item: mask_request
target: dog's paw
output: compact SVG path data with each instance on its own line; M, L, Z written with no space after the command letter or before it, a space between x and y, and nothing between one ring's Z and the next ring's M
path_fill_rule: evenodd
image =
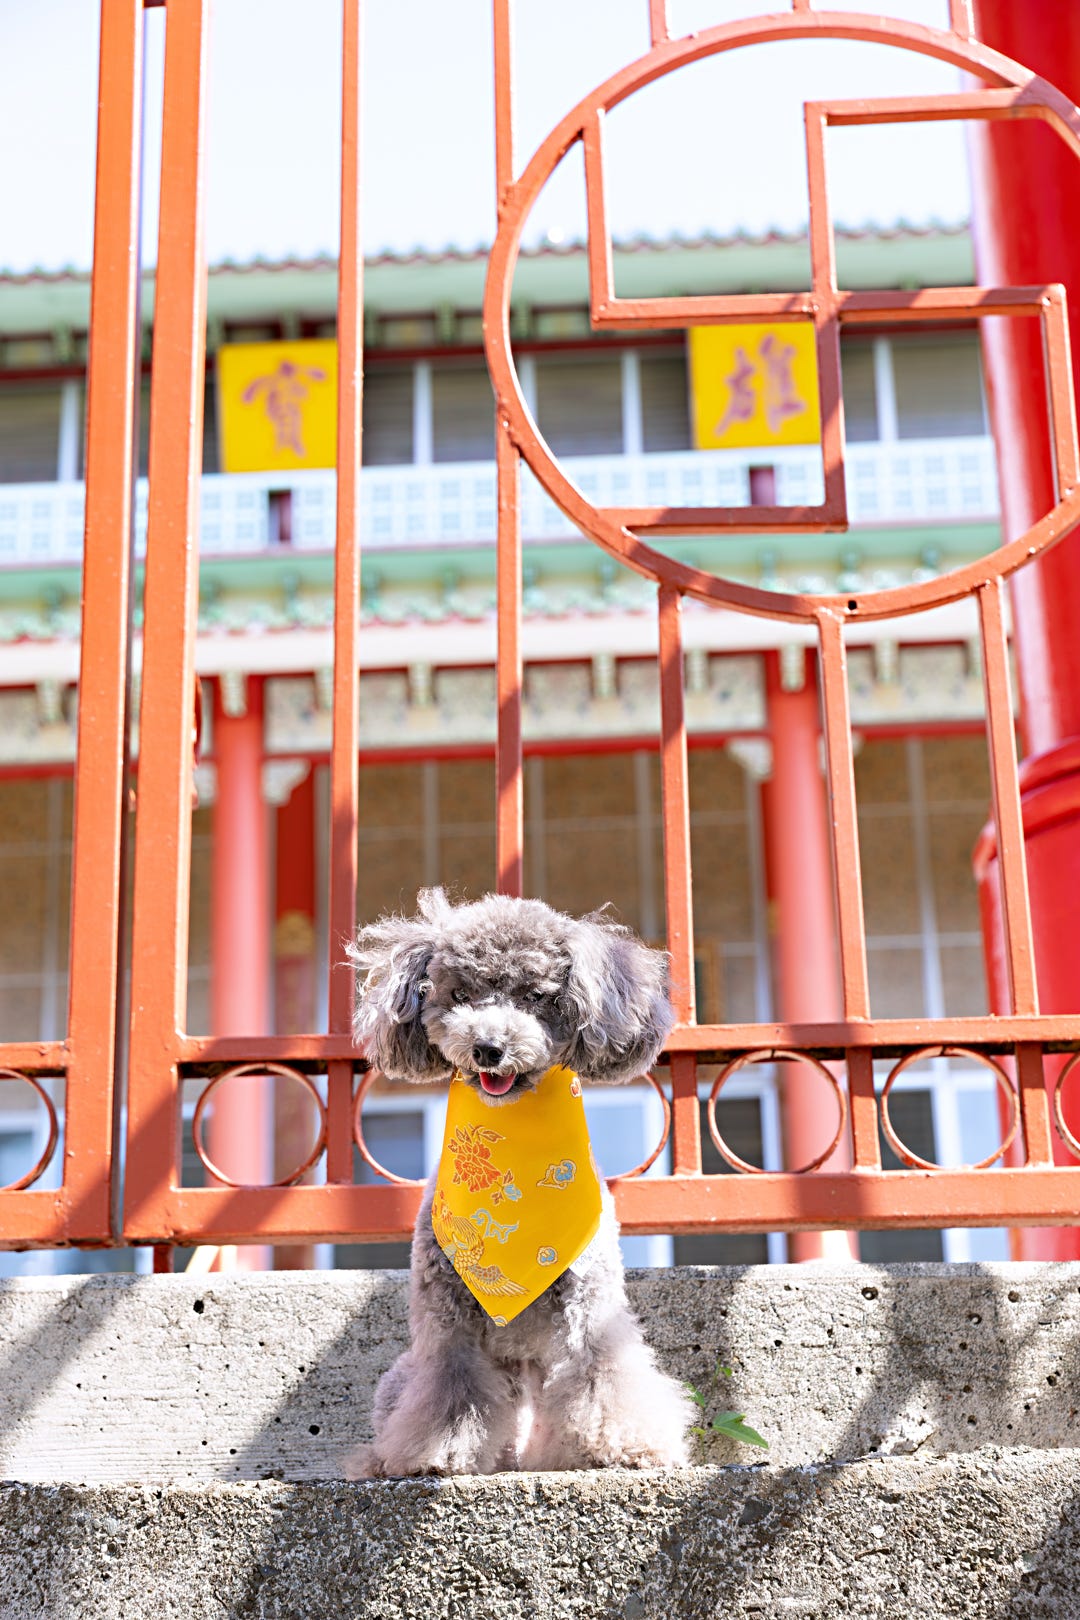
M343 1477L347 1480L360 1480L387 1477L387 1470L372 1444L364 1444L350 1450L344 1457L342 1465Z
M604 1465L640 1469L657 1469L689 1466L688 1448L681 1438L667 1442L631 1443L623 1450L604 1460Z
M475 1444L463 1444L451 1437L433 1448L411 1453L408 1457L387 1455L374 1444L360 1446L347 1454L343 1462L343 1477L348 1480L441 1477L492 1472L485 1457L481 1456Z

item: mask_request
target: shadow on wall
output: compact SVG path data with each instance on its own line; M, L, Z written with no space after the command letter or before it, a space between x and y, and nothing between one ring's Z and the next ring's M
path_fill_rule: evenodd
M301 1572L327 1613L399 1614L412 1569L439 1568L447 1615L564 1613L606 1523L619 1555L604 1553L612 1615L751 1613L780 1593L812 1605L829 1597L819 1579L847 1586L854 1616L858 1593L903 1591L916 1541L922 1613L1071 1613L1045 1606L1075 1563L1080 1504L1069 1468L1080 1444L1080 1266L811 1266L631 1274L631 1299L667 1370L703 1388L718 1358L734 1370L722 1404L739 1407L772 1443L768 1455L718 1440L707 1455L727 1468L663 1475L501 1476L493 1480L340 1485L343 1457L367 1437L374 1383L406 1341L405 1285L401 1274L313 1273L273 1277L59 1279L0 1288L0 1473L10 1478L146 1482L110 1507L117 1564L144 1561L154 1537L169 1539L177 1572L197 1545L202 1565L191 1567L192 1595L211 1577L217 1606L192 1611L248 1617L320 1612L295 1601ZM47 1607L81 1582L79 1542L107 1559L108 1525L91 1514L70 1548L51 1545L35 1579ZM982 1582L975 1608L947 1608L937 1549L954 1531ZM158 1490L162 1483L216 1484L210 1494ZM1016 1524L1008 1482L1023 1485L1024 1521ZM71 1498L49 1492L54 1511Z

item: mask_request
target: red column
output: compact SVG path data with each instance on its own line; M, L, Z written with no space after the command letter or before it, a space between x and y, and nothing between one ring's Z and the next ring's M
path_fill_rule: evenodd
M270 879L267 808L262 795L263 713L261 680L246 682L246 702L223 703L220 682L215 685L213 746L218 773L212 825L210 1022L212 1034L264 1035L270 1031ZM207 1134L210 1157L235 1181L262 1185L273 1179L271 1084L261 1079L239 1079L217 1088ZM267 1269L271 1259L267 1246L245 1246L235 1251L238 1269Z
M315 900L315 800L313 771L309 771L276 812L274 962L274 1022L277 1033L292 1034L314 1030L316 1011ZM275 1174L286 1175L307 1157L316 1127L310 1098L296 1083L280 1086L275 1109ZM316 1264L313 1244L276 1245L273 1260L275 1269L310 1269ZM315 1178L311 1170L301 1179L308 1183Z
M818 691L812 661L804 655L803 682L797 690L785 690L777 653L766 654L766 690L772 750L772 777L762 788L769 887L775 948L778 1014L786 1022L828 1022L841 1017L841 998L826 791L822 773ZM780 1065L780 1104L785 1164L793 1168L815 1159L835 1130L835 1102L824 1081L804 1066ZM787 1249L792 1260L857 1258L854 1235L843 1232L807 1232L790 1234ZM850 1168L849 1150L842 1143L822 1168L837 1170Z
M1075 535L1013 577L1012 597L1025 753L1021 779L1040 1006L1050 1014L1080 1012L1080 943L1072 907L1062 901L1080 892L1080 536ZM1080 166L1057 135L1039 123L970 125L974 186L974 222L977 272L983 285L1064 283L1068 294L1074 374L1080 363ZM999 469L1005 539L1017 537L1054 505L1041 338L1034 320L984 321L983 347ZM1050 80L1074 100L1080 100L1080 35L1074 6L1050 0L974 0L977 37ZM992 1011L1009 1010L993 837L984 833L976 854ZM1014 1234L1016 1258L1080 1258L1080 1233L1048 1229ZM1061 1065L1047 1061L1053 1079Z

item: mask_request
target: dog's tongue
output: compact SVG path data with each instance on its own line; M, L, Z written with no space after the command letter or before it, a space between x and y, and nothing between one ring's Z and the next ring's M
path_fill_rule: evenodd
M512 1087L516 1078L515 1074L501 1075L484 1072L479 1072L479 1078L482 1089L489 1095L498 1096L505 1095Z

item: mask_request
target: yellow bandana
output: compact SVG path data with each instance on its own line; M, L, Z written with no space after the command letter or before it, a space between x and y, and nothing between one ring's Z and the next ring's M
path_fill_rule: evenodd
M439 1245L471 1292L497 1325L504 1325L539 1297L581 1255L597 1232L601 1211L600 1183L591 1149L580 1081L571 1070L555 1066L544 1075L535 1090L522 1092L512 1104L493 1109L466 1083L456 1078L450 1085L446 1129L432 1208L433 1232Z

